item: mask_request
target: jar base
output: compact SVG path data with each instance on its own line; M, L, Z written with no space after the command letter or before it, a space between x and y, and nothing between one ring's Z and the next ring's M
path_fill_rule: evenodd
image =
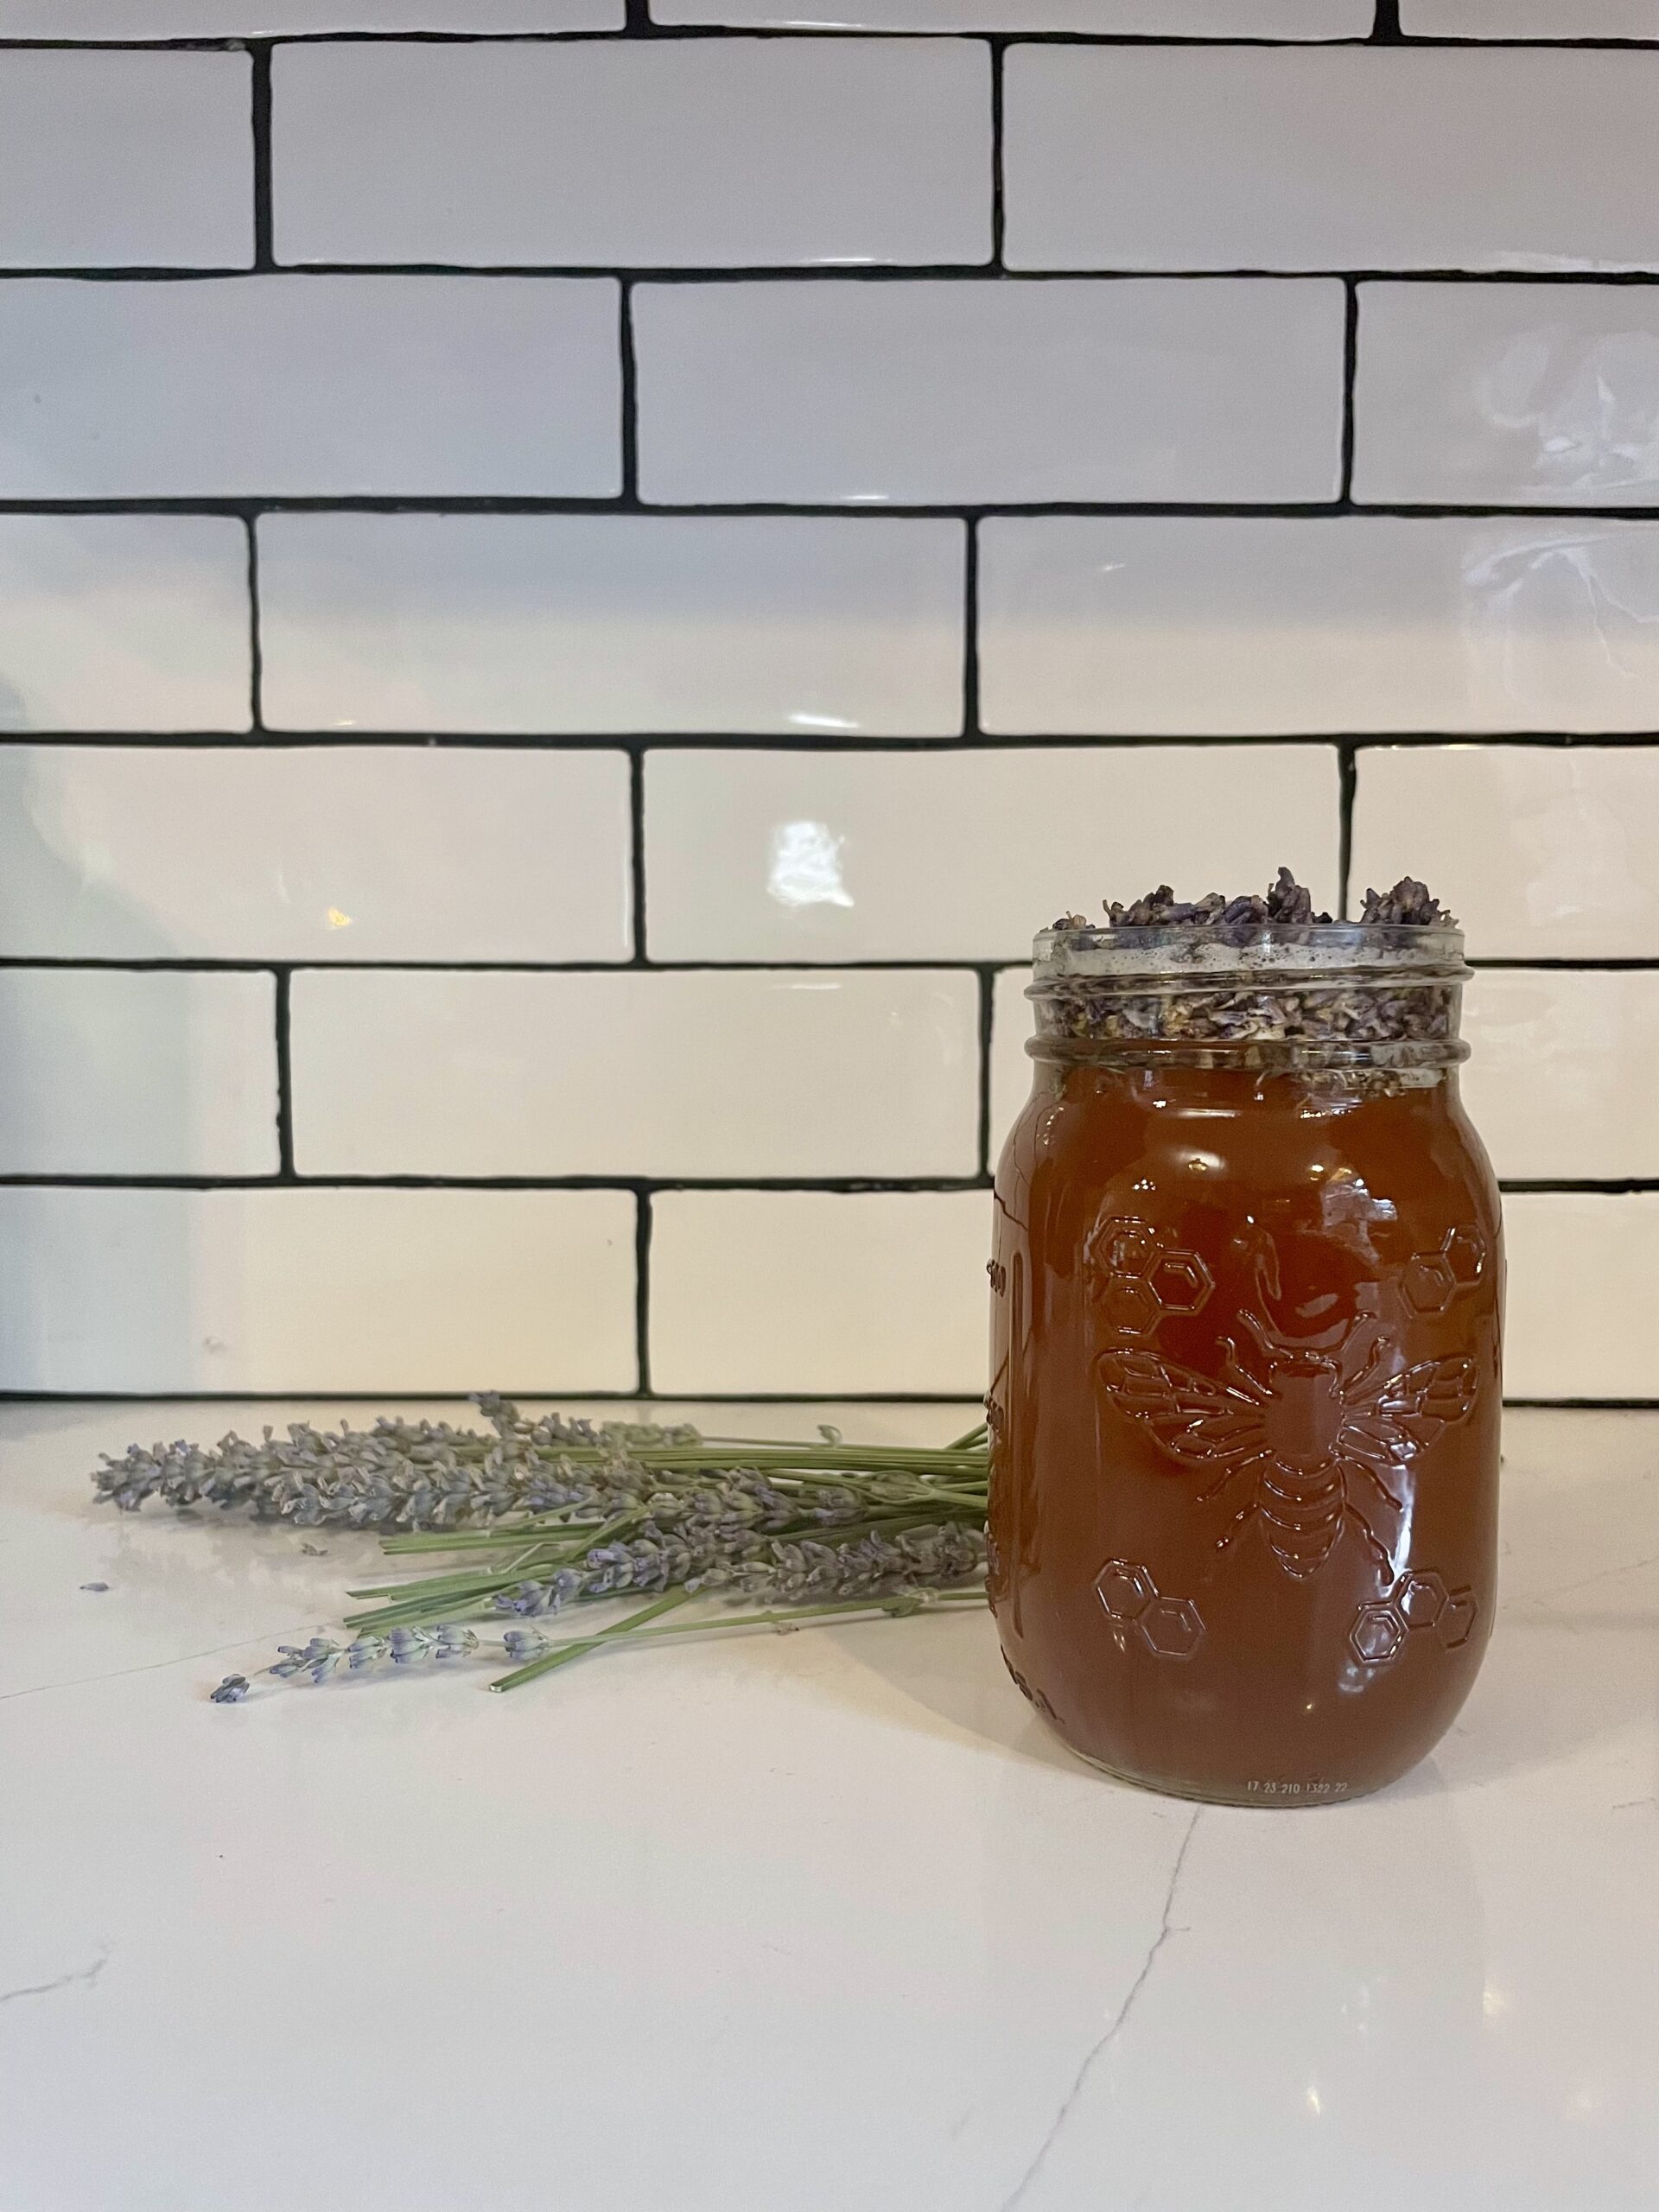
M1323 1795L1286 1794L1268 1796L1257 1791L1244 1792L1221 1788L1207 1789L1181 1782L1157 1779L1112 1765L1080 1751L1067 1742L1065 1747L1071 1755L1099 1774L1139 1790L1192 1802L1267 1812L1324 1809L1352 1803L1387 1788L1395 1777Z

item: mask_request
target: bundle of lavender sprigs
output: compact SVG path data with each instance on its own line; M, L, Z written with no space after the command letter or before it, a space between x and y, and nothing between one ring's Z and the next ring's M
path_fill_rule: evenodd
M942 1449L853 1446L826 1427L817 1444L706 1439L691 1427L527 1416L499 1396L480 1396L490 1432L383 1418L370 1428L324 1432L298 1422L256 1443L229 1434L214 1448L177 1442L108 1458L93 1478L100 1496L130 1511L153 1498L192 1515L205 1506L306 1528L377 1531L389 1556L448 1555L446 1571L349 1592L373 1606L345 1616L349 1641L315 1636L306 1645L281 1646L271 1675L322 1682L337 1671L467 1657L486 1649L467 1621L498 1623L509 1671L489 1686L505 1691L622 1642L912 1612L925 1607L982 1604L988 1454L982 1426ZM594 1632L550 1638L537 1624L591 1603L634 1597L648 1601ZM211 1694L223 1703L246 1696L247 1678L232 1675ZM671 1618L699 1599L708 1601L694 1618Z

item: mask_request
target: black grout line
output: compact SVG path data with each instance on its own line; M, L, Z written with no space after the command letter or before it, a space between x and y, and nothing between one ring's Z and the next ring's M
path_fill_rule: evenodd
M1356 434L1355 398L1358 358L1359 286L1355 279L1344 279L1344 315L1342 410L1338 499L1345 507L1351 505Z
M632 283L624 277L620 283L619 327L620 375L621 505L639 505L637 364L633 322Z
M960 741L966 743L977 741L982 738L980 700L979 541L977 524L970 519L966 524L963 558L963 697Z
M251 60L251 102L253 219L253 268L257 272L274 270L271 135L271 43L267 40L250 42L247 48Z
M890 755L1009 752L1087 752L1178 749L1247 751L1268 747L1432 749L1486 747L1643 752L1659 745L1659 732L1460 731L1220 733L971 733L951 736L874 738L811 732L579 732L537 734L343 729L320 733L261 729L251 731L0 731L0 754L9 749L136 749L160 753L196 751L325 753L343 748L568 753L655 752L763 753L839 755L874 760Z
M1004 59L1007 40L992 40L990 51L992 188L990 271L996 274L1003 273L1006 220L1004 96Z
M984 965L978 971L978 1107L977 1156L979 1177L988 1179L993 1173L992 1147L992 1080L995 984L999 970L993 965Z
M854 959L675 959L556 961L394 959L293 960L280 963L278 973L404 973L443 975L610 976L620 978L711 974L824 974L866 973L995 975L1027 969L1030 957L1010 953L998 957L929 956ZM0 956L0 970L49 970L219 975L273 972L272 958L26 954ZM1659 956L1478 955L1465 955L1466 964L1478 972L1649 973L1659 971Z
M1342 741L1337 746L1339 782L1338 919L1347 920L1350 914L1351 861L1354 814L1357 794L1357 753L1352 742Z
M502 493L440 495L410 493L178 494L32 498L0 497L0 514L103 517L159 515L256 521L267 515L462 516L629 518L661 520L788 518L838 521L875 531L907 521L1077 518L1288 519L1353 524L1370 518L1420 522L1450 520L1659 524L1659 504L1588 505L1319 500L1107 500L1084 499L1012 501L960 499L868 505L849 501L649 501L632 497Z
M707 264L695 268L617 263L292 262L274 264L268 275L293 280L334 276L374 277L618 279L655 285L950 283L1211 283L1246 279L1262 283L1376 283L1442 286L1516 285L1588 288L1659 285L1658 255L1653 266L1595 270L1508 268L1188 266L1130 268L1090 265L1004 270L985 262L904 263L863 265L820 264ZM251 265L119 264L10 264L0 270L0 283L46 279L90 283L216 282L247 278Z
M966 1194L989 1188L988 1174L904 1177L648 1177L627 1173L556 1175L328 1174L200 1175L0 1172L0 1186L53 1189L211 1191L302 1188L315 1190L464 1191L631 1193L644 1198L663 1192L863 1195Z
M638 969L660 963L651 963L648 947L647 924L645 747L636 746L629 753L630 879L631 965Z
M1000 956L923 956L855 959L690 959L518 961L505 958L440 961L432 958L293 960L277 963L289 973L521 974L530 976L596 975L626 978L642 974L668 977L700 974L849 973L992 974L1026 969L1030 957L1011 953ZM272 974L272 957L148 957L25 954L0 956L0 970L109 971L120 973ZM1659 970L1659 954L1650 956L1467 955L1465 963L1477 971L1575 973L1643 973Z
M248 595L249 643L249 729L241 734L245 741L256 741L265 735L263 715L263 685L264 675L258 542L256 524L251 518L246 524L246 575Z
M271 43L297 46L365 45L518 46L782 41L968 42L995 35L1018 45L1168 48L1179 51L1239 48L1304 53L1397 43L1427 50L1654 51L1659 40L1615 36L1482 37L1447 35L1402 35L1397 24L1397 0L1381 0L1375 30L1342 38L1299 39L1268 36L1026 29L993 34L957 29L933 32L872 26L798 25L666 25L650 21L645 0L628 0L627 20L620 29L480 31L429 29L360 29L287 32L274 35ZM240 52L249 45L247 38L201 36L106 39L0 36L0 53L35 50L88 53Z
M652 1192L644 1188L638 1191L635 1243L635 1344L639 1391L643 1395L651 1393L651 1260L654 1219Z
M295 1164L291 1051L291 969L284 966L275 970L275 1039L276 1079L276 1128L278 1142L277 1179L286 1184L298 1181Z

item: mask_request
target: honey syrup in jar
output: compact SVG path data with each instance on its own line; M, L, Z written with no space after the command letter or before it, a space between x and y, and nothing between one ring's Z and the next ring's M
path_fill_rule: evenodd
M1488 1159L1458 1099L1463 938L1419 885L1402 883L1352 924L1320 921L1285 874L1268 898L1180 906L1165 891L1094 927L1071 918L1036 939L1033 1094L1006 1145L995 1183L989 1547L991 1596L1007 1662L1018 1685L1074 1751L1122 1778L1190 1798L1281 1808L1343 1801L1389 1783L1430 1751L1468 1695L1492 1624L1499 1443L1502 1255L1499 1200Z

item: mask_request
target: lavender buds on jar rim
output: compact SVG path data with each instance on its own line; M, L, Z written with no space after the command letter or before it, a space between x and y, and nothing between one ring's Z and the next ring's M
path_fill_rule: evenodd
M1068 1047L1106 1044L1166 1062L1177 1059L1272 1066L1293 1046L1300 1064L1340 1067L1362 1056L1368 1067L1426 1068L1451 1065L1467 1055L1458 1038L1459 997L1467 970L1458 924L1422 883L1407 877L1383 893L1367 889L1359 919L1347 923L1315 912L1310 893L1283 867L1266 893L1182 900L1166 885L1128 904L1107 902L1103 924L1070 913L1035 939L1031 996L1037 1010L1033 1055L1065 1058Z

